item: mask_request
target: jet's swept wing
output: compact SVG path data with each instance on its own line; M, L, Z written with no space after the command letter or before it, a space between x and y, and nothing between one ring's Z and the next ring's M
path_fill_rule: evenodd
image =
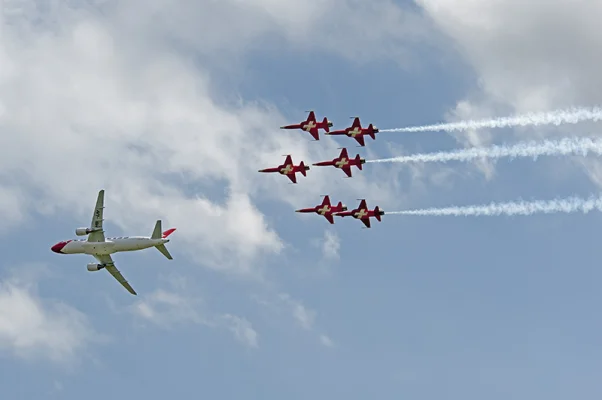
M363 134L360 134L354 137L354 138L360 145L361 146L365 146L365 142Z
M285 175L294 183L297 183L295 172L291 172L291 173Z
M316 141L320 140L319 139L319 134L318 130L315 126L310 128L309 132Z
M368 229L369 228L371 227L370 219L368 218L364 218L360 219Z
M89 242L104 242L105 240L103 226L104 194L104 190L100 190L97 199L90 227L93 231L89 234L88 239Z
M348 177L352 177L352 173L351 168L349 165L346 165L341 168Z
M137 294L120 272L116 267L110 255L93 255L106 269L113 277L133 295L137 295Z

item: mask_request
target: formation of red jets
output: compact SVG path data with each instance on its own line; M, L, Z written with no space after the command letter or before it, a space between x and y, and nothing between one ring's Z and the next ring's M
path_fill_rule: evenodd
M317 142L319 138L319 129L323 129L327 135L343 135L353 138L363 147L365 143L364 137L368 136L375 140L375 134L380 131L370 123L367 128L362 127L359 117L355 117L351 126L342 130L330 131L333 124L326 117L318 122L313 111L308 111L309 115L306 120L296 124L282 126L281 129L300 129L309 133ZM324 216L330 223L334 225L334 216L351 216L363 222L366 227L370 228L370 217L375 217L379 222L384 214L377 205L373 210L369 210L365 199L360 199L360 203L357 209L348 211L347 207L340 202L336 206L331 205L330 198L326 194L322 203L314 207L295 210L301 213L314 213ZM319 162L311 165L318 166L332 166L341 169L350 179L352 176L351 166L356 166L360 171L365 161L358 153L354 158L350 158L346 148L342 148L340 155L332 160ZM279 173L288 177L293 183L297 183L296 174L298 172L305 176L310 167L305 165L303 161L298 165L294 165L291 155L286 155L285 163L276 167L259 170L259 172L270 173Z

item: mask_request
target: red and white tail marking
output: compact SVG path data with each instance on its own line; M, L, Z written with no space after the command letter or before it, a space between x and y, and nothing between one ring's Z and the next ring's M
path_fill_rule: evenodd
M162 233L162 238L164 239L166 238L173 233L176 229L177 228L172 228L170 229L169 229Z

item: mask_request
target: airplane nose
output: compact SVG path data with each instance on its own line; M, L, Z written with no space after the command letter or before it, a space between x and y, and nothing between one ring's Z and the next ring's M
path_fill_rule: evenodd
M51 250L56 253L61 253L61 251L66 244L65 242L59 242L51 247Z

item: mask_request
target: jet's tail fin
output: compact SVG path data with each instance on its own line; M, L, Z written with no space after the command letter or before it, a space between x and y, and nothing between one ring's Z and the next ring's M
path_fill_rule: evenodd
M300 173L301 172L303 176L307 176L306 173L307 170L309 170L309 167L305 165L303 161L301 161L299 165L300 169Z
M374 210L375 217L380 223L381 219L381 215L382 215L380 210L378 206L376 206Z
M161 244L156 246L156 249L162 253L167 259L172 260L173 260L173 258L167 249L164 244Z
M360 155L358 153L355 158L355 159L357 163L357 167L361 170L363 169Z
M329 128L331 124L329 124L329 122L327 118L328 117L324 117L323 122L322 120L323 124L323 130L324 128L325 132L329 132Z
M375 130L373 125L371 122L368 127L368 132L367 132L370 137L374 140L375 140Z

